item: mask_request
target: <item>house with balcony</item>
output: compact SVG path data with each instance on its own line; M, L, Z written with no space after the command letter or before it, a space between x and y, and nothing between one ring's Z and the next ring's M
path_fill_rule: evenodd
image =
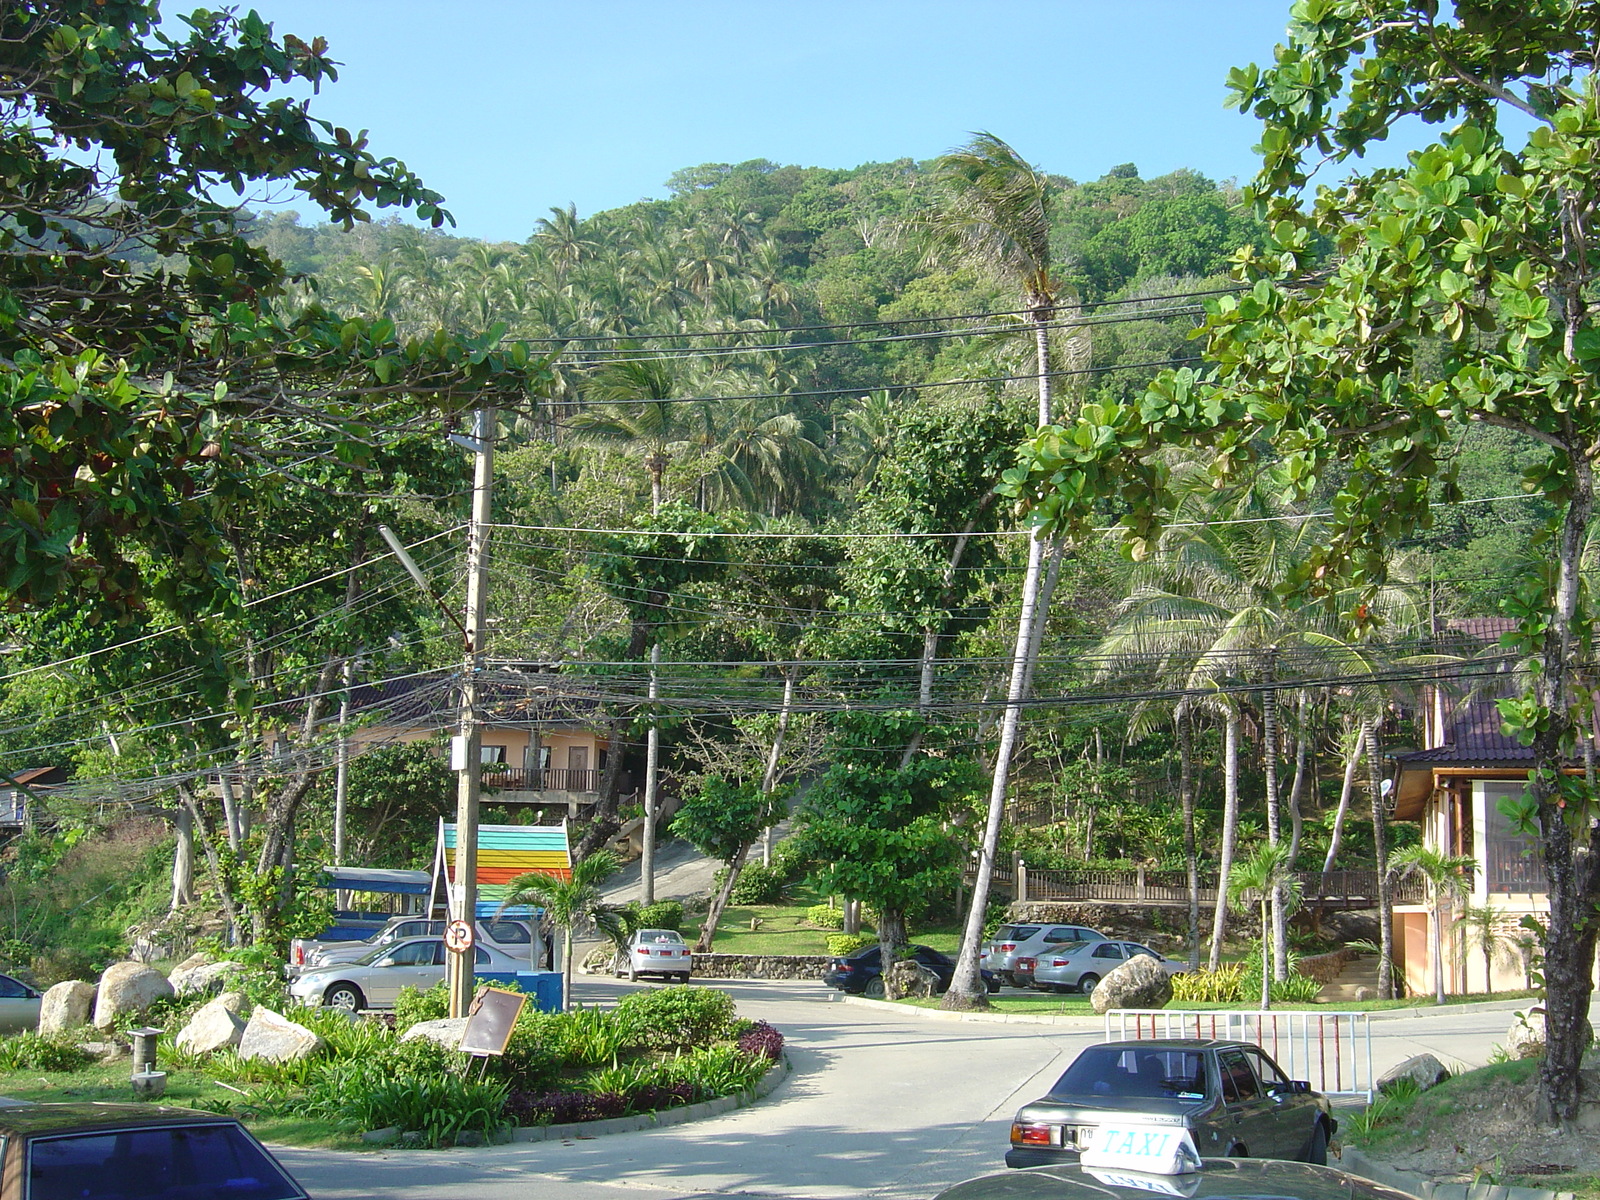
M1392 819L1418 823L1424 844L1450 856L1467 855L1476 862L1469 892L1445 917L1446 992L1463 994L1525 987L1524 962L1516 947L1522 917L1531 914L1543 919L1548 911L1548 886L1535 839L1515 833L1497 807L1501 799L1523 794L1534 752L1500 731L1503 724L1494 698L1514 693L1509 675L1502 684L1493 678L1465 703L1453 698L1463 691L1446 680L1424 689L1418 715L1422 747L1392 755L1395 766L1391 793ZM1396 958L1409 992L1426 993L1434 988L1428 907L1422 903L1394 904ZM1466 905L1495 910L1502 949L1487 980L1482 952L1464 945L1452 922ZM1512 623L1503 618L1476 618L1451 624L1463 651L1491 645Z
M576 819L597 802L612 748L599 716L599 702L592 688L580 678L563 676L551 668L528 664L514 668L500 667L485 673L478 684L481 724L481 753L485 803L548 810L548 819ZM458 677L454 672L440 671L358 687L352 694L351 717L358 724L349 738L353 754L381 745L433 740L456 729L458 718ZM636 789L631 777L623 772L618 783L619 794L627 796Z

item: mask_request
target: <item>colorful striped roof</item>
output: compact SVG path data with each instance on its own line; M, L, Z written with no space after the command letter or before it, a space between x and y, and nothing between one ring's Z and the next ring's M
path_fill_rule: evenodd
M479 825L476 882L479 913L498 910L507 893L507 883L516 877L534 871L545 872L565 880L571 878L571 861L566 824L549 826ZM445 823L443 828L443 855L447 880L453 884L456 880L455 857L457 842L456 825Z

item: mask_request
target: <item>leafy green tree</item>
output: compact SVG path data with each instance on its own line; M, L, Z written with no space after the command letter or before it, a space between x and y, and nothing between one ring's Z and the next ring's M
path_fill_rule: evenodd
M574 864L569 878L542 871L529 872L509 880L502 908L520 905L530 905L544 909L546 917L563 932L563 1008L571 1008L570 990L574 937L589 929L597 929L611 940L619 942L627 935L620 933L618 914L603 900L600 885L620 867L619 859L609 850L597 850Z
M827 892L856 898L876 909L884 975L907 941L907 913L954 886L962 851L947 822L971 798L979 779L973 762L921 748L905 762L899 749L924 728L920 716L908 713L850 713L833 718L833 763L807 790L795 839L800 855L819 864L816 881Z
M761 781L730 782L719 776L709 776L683 795L681 806L673 819L670 831L690 842L701 853L724 862L726 870L723 882L713 895L695 951L709 954L720 915L727 905L752 844L782 811L783 795L762 789Z
M1006 486L1037 504L1036 519L1046 532L1085 528L1091 510L1080 497L1120 498L1134 552L1148 545L1170 507L1157 447L1188 441L1209 448L1218 477L1250 472L1261 453L1280 452L1299 496L1324 483L1333 491L1330 536L1296 568L1289 587L1310 599L1382 583L1394 542L1427 524L1433 499L1459 497L1449 455L1464 429L1479 423L1511 429L1540 444L1544 453L1525 478L1555 510L1535 534L1545 559L1502 600L1519 627L1505 641L1529 666L1525 694L1500 701L1504 724L1534 751L1526 795L1503 805L1516 828L1537 835L1550 890L1546 961L1548 1050L1540 1071L1540 1119L1559 1126L1575 1121L1598 926L1589 917L1600 894L1600 831L1595 798L1583 777L1564 773L1590 718L1590 616L1581 585L1582 551L1595 508L1594 449L1600 442L1600 410L1592 402L1591 366L1600 350L1589 301L1599 260L1589 213L1600 196L1600 126L1594 115L1593 6L1583 0L1554 0L1528 13L1420 0L1310 0L1296 5L1273 67L1237 69L1230 78L1234 102L1263 120L1262 167L1249 193L1270 233L1237 261L1249 291L1215 301L1207 332L1214 375L1181 371L1156 381L1136 405L1086 406L1072 430L1044 429ZM1399 130L1418 140L1404 168L1358 174L1309 194L1310 167L1344 162ZM1500 130L1504 112L1533 125L1521 149L1510 148Z
M1254 850L1234 862L1225 877L1227 902L1234 904L1258 904L1261 924L1261 987L1260 1006L1262 1010L1270 1009L1275 935L1272 918L1272 898L1286 889L1297 891L1287 845L1281 842L1264 842L1258 844Z

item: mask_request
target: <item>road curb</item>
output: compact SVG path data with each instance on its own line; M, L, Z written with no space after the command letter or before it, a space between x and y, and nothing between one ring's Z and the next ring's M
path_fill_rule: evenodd
M1103 1025L1103 1018L1097 1015L1022 1013L1002 1013L978 1011L956 1011L907 1005L837 992L828 997L832 1002L873 1007L931 1019L976 1022L1058 1025ZM1374 1011L1365 1014L1372 1020L1404 1019L1465 1010L1478 1012L1515 1011L1527 1008L1533 1001L1508 1000L1457 1005ZM1167 1009L1173 1012L1206 1010ZM1517 1200L1531 1200L1525 1196Z
M1340 1165L1350 1172L1396 1188L1427 1200L1573 1200L1573 1192L1506 1185L1436 1181L1425 1176L1370 1159L1355 1148L1346 1147L1339 1160Z
M742 1092L708 1101L643 1114L595 1121L543 1126L515 1127L508 1141L519 1143L588 1138L672 1126L718 1115L751 1105L771 1094L792 1072L792 1064L785 1053L754 1086Z

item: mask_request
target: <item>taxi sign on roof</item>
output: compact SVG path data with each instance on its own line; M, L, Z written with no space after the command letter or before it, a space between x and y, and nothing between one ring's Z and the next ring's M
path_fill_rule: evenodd
M1084 1168L1110 1168L1159 1175L1180 1175L1199 1169L1200 1159L1187 1128L1120 1124L1099 1126L1091 1143L1082 1153L1080 1160Z

